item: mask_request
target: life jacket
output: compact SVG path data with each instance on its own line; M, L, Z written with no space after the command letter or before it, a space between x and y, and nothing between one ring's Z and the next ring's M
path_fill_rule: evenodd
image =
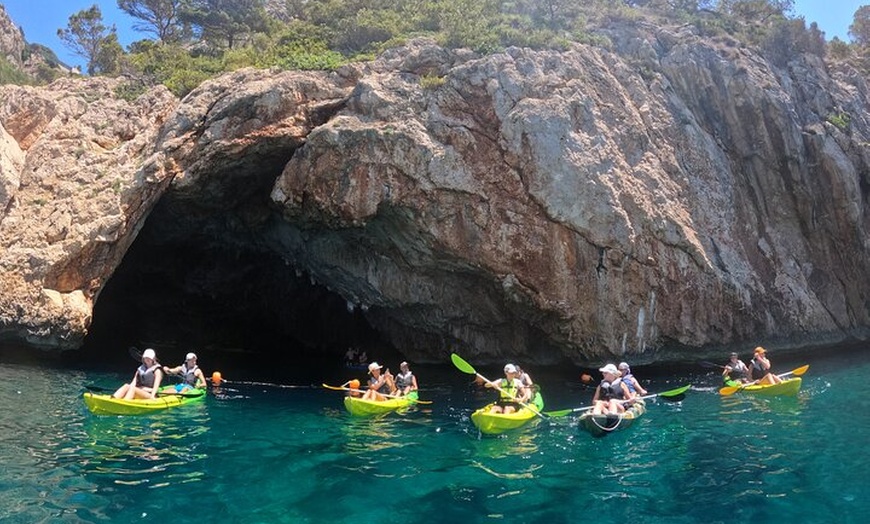
M143 363L137 370L137 386L151 388L154 386L155 378L155 370L161 367L157 363L147 368Z
M608 400L613 399L620 400L624 399L624 392L621 386L622 382L621 378L618 378L611 383L604 380L599 384L600 398L602 400Z
M770 372L764 368L761 363L754 359L751 361L752 371L752 377L757 380L762 378Z
M732 380L740 380L746 378L748 370L747 366L743 362L738 360L737 364L731 366L729 361L728 367L731 367L731 371L729 372L728 377Z
M518 395L518 385L516 379L509 380L505 378L501 380L499 384L500 392L500 398L514 400Z
M637 390L632 379L634 374L629 373L618 379L626 385L631 394L637 394Z
M406 374L398 373L395 377L395 383L396 387L400 390L413 385L413 373L409 370Z
M385 379L382 385L376 390L378 393L385 394L390 394L390 388ZM373 376L369 378L368 383L369 387L376 385L380 378L376 380ZM380 376L383 377L383 375Z
M185 362L181 367L181 375L182 383L195 387L196 383L196 378L195 371L200 368L196 365L189 369L186 366Z

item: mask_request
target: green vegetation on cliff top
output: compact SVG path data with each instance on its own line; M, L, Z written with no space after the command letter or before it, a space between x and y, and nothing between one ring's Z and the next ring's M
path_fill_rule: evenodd
M858 9L852 29L853 45L835 39L828 44L814 23L807 27L803 19L789 17L794 0L560 0L118 0L119 7L136 20L133 27L147 37L123 49L119 44L114 27L107 27L97 6L71 14L67 27L58 29L59 38L86 61L88 75L126 75L144 88L160 82L181 97L205 80L225 72L245 67L309 70L333 69L351 61L365 60L415 37L429 37L448 48L469 48L483 55L512 46L562 49L574 42L610 47L617 32L646 23L665 26L693 26L700 35L711 37L727 35L758 48L773 64L782 65L802 52L851 62L863 70L866 49L870 42L870 5ZM38 83L51 80L51 75L41 74L39 79L23 77L6 61L0 62L0 83Z

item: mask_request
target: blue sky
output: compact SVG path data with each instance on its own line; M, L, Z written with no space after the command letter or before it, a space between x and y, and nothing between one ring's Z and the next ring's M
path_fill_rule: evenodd
M58 29L66 27L70 15L96 4L100 6L106 26L115 24L121 44L126 47L131 42L151 36L135 32L131 29L132 19L117 8L117 0L0 0L0 4L5 6L8 14L17 25L23 28L28 42L46 45L53 50L61 60L71 65L82 64L82 60L68 52L56 35ZM836 36L848 42L848 27L852 22L855 11L862 5L870 5L870 0L795 0L795 14L804 17L808 24L815 21L829 40Z

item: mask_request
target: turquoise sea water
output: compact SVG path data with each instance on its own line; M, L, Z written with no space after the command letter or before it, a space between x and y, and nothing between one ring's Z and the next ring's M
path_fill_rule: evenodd
M353 419L343 410L341 393L303 384L291 388L272 383L232 382L203 402L145 417L91 416L80 399L85 385L118 386L128 374L0 362L0 523L213 521L254 523L379 521L398 522L543 522L730 523L734 522L865 523L870 512L870 455L864 447L870 437L870 405L866 382L870 364L867 353L809 358L776 366L781 373L806 362L811 365L798 398L719 397L717 375L704 369L650 380L649 391L664 391L691 381L695 388L680 402L650 401L647 415L627 430L596 439L577 429L575 417L541 421L508 435L481 438L469 420L470 412L492 397L471 387L467 376L450 367L416 370L423 387L421 396L434 404L376 420ZM592 392L580 386L574 371L538 370L533 376L543 387L548 410L588 405Z

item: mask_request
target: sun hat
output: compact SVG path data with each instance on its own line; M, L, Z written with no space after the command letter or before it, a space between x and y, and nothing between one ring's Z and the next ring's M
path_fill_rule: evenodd
M156 354L154 350L150 348L147 349L146 348L142 354L142 358L149 358L153 360L156 360Z
M517 373L517 369L515 365L508 363L504 368L504 372L507 373Z
M734 352L733 351L730 355L731 358L735 358L738 357L738 353Z
M400 363L400 368L403 367L408 367L408 363L405 361L404 361Z
M619 373L618 369L612 364L608 364L598 370L603 373L610 373L616 375L620 374Z
M193 359L197 359L196 353L190 352L186 355L185 360L186 361Z
M618 369L621 370L626 369L624 370L629 370L630 368L629 364L625 362L620 362L618 365Z
M383 367L376 362L373 362L368 365L368 372L371 373L376 369L380 369Z
M755 348L754 353L762 353L762 354L766 353L766 351L763 347L759 346Z

